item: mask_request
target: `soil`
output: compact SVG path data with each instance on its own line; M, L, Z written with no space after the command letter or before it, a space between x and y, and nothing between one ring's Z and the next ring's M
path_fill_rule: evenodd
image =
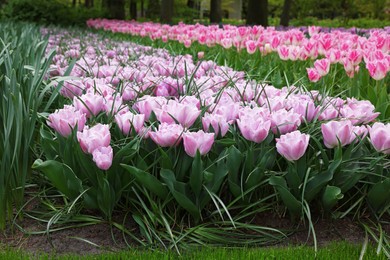
M46 230L45 223L33 219L27 216L23 220L16 221L19 227L10 228L0 234L0 246L5 245L9 247L26 251L35 255L40 253L57 254L64 254L89 255L98 254L104 252L114 252L139 245L130 237L125 235L119 229L113 228L107 223L103 221L100 223L81 227L64 229L48 234L28 235L20 230L23 229L29 232ZM325 218L322 216L314 216L313 221L317 239L318 245L323 246L335 241L346 241L357 244L362 244L365 238L365 232L362 227L358 222L349 218L337 219ZM308 231L307 221L302 221L298 223L292 222L290 218L277 215L276 213L264 213L251 220L253 224L287 230L296 229L279 246L294 245L313 245L313 236ZM126 222L126 228L135 232L134 236L141 237L135 233L138 232L137 225L128 218L130 220ZM122 224L123 216L118 215L114 217L114 221ZM385 233L390 235L390 224L383 226ZM390 217L387 215L386 223L390 223Z

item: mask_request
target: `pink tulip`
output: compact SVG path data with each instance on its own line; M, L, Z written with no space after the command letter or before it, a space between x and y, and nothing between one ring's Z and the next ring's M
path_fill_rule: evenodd
M85 86L81 81L73 80L67 80L69 81L64 81L63 85L60 91L60 94L65 97L71 98L71 99L75 97L76 96L80 96L85 88Z
M386 62L380 60L376 60L374 61L368 62L366 65L367 70L368 70L371 77L376 80L380 80L384 78L385 78L386 75L388 70L390 67L390 65L387 65Z
M86 118L85 114L81 112L76 110L73 106L69 106L65 105L63 109L56 110L55 112L49 115L48 119L47 124L58 132L61 136L67 137L71 134L72 130L77 126L78 131L81 131L83 129L86 122Z
M103 108L103 97L98 94L88 93L78 97L74 97L73 102L75 108L84 113L85 113L88 118L92 116L96 116Z
M269 120L265 120L260 117L256 118L248 117L242 116L244 117L239 117L241 118L237 120L237 124L243 137L248 140L256 143L260 143L268 136L271 125L271 123Z
M351 120L351 121L354 125L359 124L366 124L373 121L374 119L378 117L380 113L378 112L374 112L375 108L370 101L366 100L359 101L354 98L347 98L347 102L340 110L340 112L341 116L347 119Z
M390 154L390 123L385 124L377 122L369 129L370 138L371 142L376 151L385 153L386 154Z
M320 77L324 76L328 74L330 69L330 63L329 59L323 58L325 59L316 60L314 63L314 67L320 76Z
M325 146L328 148L333 148L339 145L343 146L347 145L351 143L351 139L354 140L352 131L353 129L351 121L347 120L343 121L331 121L325 124L321 124L321 129L324 141Z
M281 60L288 60L289 58L289 48L286 46L282 45L277 48L278 53Z
M214 133L206 133L201 130L197 131L199 132L187 132L183 134L183 140L185 152L190 156L195 157L197 150L199 151L201 155L207 154L211 149L212 146L214 142Z
M134 108L140 113L145 115L145 120L149 120L149 118L151 114L151 112L157 108L161 108L163 105L167 103L167 99L163 97L157 97L145 96L140 99L134 104Z
M158 145L162 147L171 147L180 143L184 129L181 125L175 124L161 123L159 126L158 130L154 132L149 132L149 135L152 140Z
M187 128L192 126L200 114L201 111L196 107L192 105L181 104L174 100L170 100L167 104L162 106L161 109L156 108L155 110L156 116L159 121L163 123L164 122L169 124L173 124L177 122L181 124L182 126Z
M301 116L293 111L292 110L288 111L284 110L286 109L282 109L275 112L271 113L270 117L271 119L271 128L274 134L283 134L297 130L301 123Z
M132 129L134 129L137 134L144 128L145 116L144 114L138 114L136 115L129 111L125 113L118 114L115 116L115 120L124 135L129 135Z
M257 48L256 42L252 40L247 40L245 44L246 44L246 48L248 53L251 54L255 53Z
M320 81L318 80L322 77L321 76L315 68L309 68L305 69L307 70L308 77L311 82L315 82Z
M285 134L286 135L281 135L280 138L276 138L276 144L277 152L290 161L295 161L302 157L305 153L307 149L309 143L310 137L311 136L307 134L303 134L298 130L293 132Z
M202 118L202 123L204 131L208 132L210 128L210 126L212 127L216 136L221 135L221 137L225 136L229 128L229 124L224 116L216 114L212 114L206 113Z
M92 152L93 160L96 163L97 167L103 170L107 170L111 167L113 158L113 150L111 146L106 146L108 147L99 147Z
M100 147L106 147L110 145L111 137L111 136L108 125L98 124L90 128L87 126L85 126L83 132L78 132L77 134L77 138L80 144L80 146L84 153L87 153L92 154L94 150Z

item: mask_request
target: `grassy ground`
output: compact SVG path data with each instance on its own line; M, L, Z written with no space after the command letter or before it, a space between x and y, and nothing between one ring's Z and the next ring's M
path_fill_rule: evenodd
M98 255L83 256L77 255L67 255L59 256L43 254L39 255L32 255L24 252L8 249L0 252L0 259L29 259L33 258L46 259L135 259L178 259L249 259L298 259L302 260L307 259L370 259L387 259L382 252L378 255L375 248L369 245L364 251L361 245L355 245L344 242L333 243L325 247L320 248L316 254L312 247L305 247L301 246L287 247L259 248L204 248L189 250L185 252L180 256L173 252L168 252L141 250L136 249L114 253L110 253Z

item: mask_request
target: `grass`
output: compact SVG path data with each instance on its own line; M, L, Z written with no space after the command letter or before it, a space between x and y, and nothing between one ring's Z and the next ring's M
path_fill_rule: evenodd
M269 248L211 248L203 247L198 250L195 249L184 252L181 256L172 251L167 252L135 249L113 253L105 253L97 255L82 256L78 255L63 255L33 254L8 248L0 252L0 259L29 259L32 257L42 259L131 259L178 259L176 258L185 259L301 259L299 260L309 259L386 259L384 254L377 254L375 248L371 245L362 253L361 245L357 245L346 242L334 242L324 247L320 248L316 254L312 247L304 246L273 247Z

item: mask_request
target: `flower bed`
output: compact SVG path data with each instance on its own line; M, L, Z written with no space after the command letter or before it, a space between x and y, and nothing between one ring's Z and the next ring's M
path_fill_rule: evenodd
M333 30L329 32L321 32L321 27L309 26L306 31L309 37L302 31L298 29L292 29L285 31L279 31L272 27L263 28L262 26L244 27L225 25L222 28L218 26L188 25L182 23L172 26L152 22L142 23L131 21L99 19L87 21L89 27L144 37L148 37L153 40L160 39L164 42L170 41L177 41L189 48L194 41L210 47L219 45L227 49L234 47L239 51L245 49L250 54L260 51L262 55L277 51L281 60L303 60L324 58L315 63L315 68L308 68L308 75L311 81L317 81L328 73L330 64L341 63L344 67L345 71L350 78L360 69L359 65L363 59L371 77L377 80L383 79L390 69L390 35L388 29L374 29L367 33L367 37L357 35L351 31Z
M201 58L196 64L190 55L172 56L165 50L141 46L131 43L110 41L91 34L84 36L56 32L49 39L49 48L58 48L50 73L52 77L69 73L73 78L59 84L55 91L59 91L64 98L58 103L65 105L47 116L47 126L42 125L41 138L45 159L34 162L34 168L42 171L57 189L72 200L81 201L86 208L99 209L106 218L111 219L113 210L119 207L128 208L148 241L158 240L158 236L150 230L164 226L169 234L173 228L186 226L191 237L195 234L201 237L197 224L216 225L227 232L246 232L250 230L259 236L268 235L266 242L274 242L279 231L244 224L247 218L281 204L294 217L306 216L310 220L311 207L315 206L328 213L341 214L357 209L355 201L379 216L387 211L390 201L390 172L388 155L390 151L390 125L376 122L377 112L369 101L352 98L343 99L329 96L319 91L306 91L294 85L278 89L270 85L248 80L246 74ZM243 243L246 238L233 236L236 244ZM181 234L174 233L171 242L180 241ZM223 238L225 234L219 233L215 237ZM71 59L77 60L73 68Z

